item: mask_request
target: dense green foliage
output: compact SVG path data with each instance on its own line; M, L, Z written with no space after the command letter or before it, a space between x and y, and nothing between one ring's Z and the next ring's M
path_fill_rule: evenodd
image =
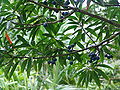
M31 74L35 75L35 80L39 79L38 83L42 82L41 86L46 86L42 88L48 89L48 82L52 82L52 87L56 88L55 87L62 84L66 85L68 84L75 85L79 87L87 87L90 85L96 85L101 88L103 81L101 80L105 79L110 83L111 79L110 75L107 75L106 71L109 70L112 72L114 68L105 62L109 63L113 59L120 59L119 52L120 54L120 5L118 0L71 0L44 0L46 1L38 0L1 0L0 3L0 61L0 65L2 74L3 76L3 71L6 78L9 80L17 78L25 72L28 78ZM86 6L85 6L85 1L86 1Z

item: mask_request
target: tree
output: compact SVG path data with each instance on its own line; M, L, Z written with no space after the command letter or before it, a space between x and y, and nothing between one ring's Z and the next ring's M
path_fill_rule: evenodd
M77 84L80 85L80 84L88 86L88 85L93 79L98 86L101 86L100 80L101 76L109 81L109 77L98 67L103 67L111 69L113 68L105 64L104 65L104 60L114 58L114 53L113 53L116 49L119 50L120 42L120 12L120 7L118 0L111 1L107 2L104 0L86 0L88 6L84 7L84 0L54 0L56 1L50 0L44 0L46 1L38 0L4 0L0 1L1 5L0 12L0 24L1 22L0 31L0 48L1 46L0 55L0 66L4 68L6 77L10 79L14 72L17 66L20 65L22 73L25 69L26 70L29 78L30 72L33 67L38 73L44 63L45 65L48 61L48 65L55 65L56 61L60 63L62 67L66 67L68 61L75 69L76 73L75 71L74 77L78 77L78 81Z

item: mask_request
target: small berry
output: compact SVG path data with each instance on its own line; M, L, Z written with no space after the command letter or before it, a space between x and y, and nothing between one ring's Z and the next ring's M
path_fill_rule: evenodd
M74 47L75 45L76 44L72 44L71 47Z
M108 55L107 58L109 59L114 57L112 55Z
M43 23L43 26L46 27L47 27L47 23Z
M105 57L109 58L107 59L113 58L113 56L109 54L106 54Z
M93 57L97 55L93 52L89 54L89 57Z
M57 13L60 11L57 10L53 10Z
M69 49L73 48L69 45L68 48Z
M92 60L88 61L91 63L92 63Z
M53 61L57 61L56 57L55 59L54 57Z
M51 61L48 61L48 64L51 64Z
M94 61L96 60L96 57L91 57L90 59Z
M68 52L72 52L74 50L68 49Z
M70 65L74 64L73 63L73 61L70 61Z
M52 4L55 5L56 5L56 1L52 1Z
M66 58L69 60L72 58L69 56Z
M55 64L55 61L51 61L51 64Z
M65 18L62 16L60 16L60 19Z
M104 56L107 57L109 55L107 54Z
M65 16L69 14L68 12L62 12L62 15Z
M44 1L43 4L46 5L47 5L47 1Z
M96 56L96 60L99 60L101 58L98 56Z

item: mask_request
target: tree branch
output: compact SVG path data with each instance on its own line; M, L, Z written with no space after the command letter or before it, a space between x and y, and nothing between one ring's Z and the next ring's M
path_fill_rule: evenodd
M84 10L82 10L78 8L64 5L61 6L65 7L68 7L68 9L61 9L49 7L45 5L35 2L32 0L29 1L35 4L39 5L52 10L61 10L59 11L64 10L62 11L67 10L76 10L74 11L79 12L85 14L94 18L96 18L108 23L117 27L120 27L120 24L112 21L100 16L92 14Z
M34 28L32 27L43 25L43 23L39 24L23 24L11 22L18 25L29 25L29 27L26 27L16 28L14 29L19 29L30 28ZM47 24L54 24L60 22L73 14L75 11L73 11L68 15L59 20L52 22L44 22Z
M48 58L52 58L57 57L64 56L72 54L79 52L80 52L93 48L97 48L102 45L105 45L103 44L107 42L108 44L109 42L109 41L116 37L116 36L120 35L120 31L115 34L111 35L111 37L105 40L104 40L98 44L96 45L91 46L80 50L76 50L70 53L64 54L60 54L51 56L47 56L37 57L31 57L23 56L19 57L15 56L7 57L8 58L22 58L20 59L24 58L28 58L39 59Z

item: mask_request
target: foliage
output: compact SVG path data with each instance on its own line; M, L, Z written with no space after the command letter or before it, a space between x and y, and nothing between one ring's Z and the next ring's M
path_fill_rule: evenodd
M43 0L0 0L0 24L1 22L0 31L0 67L3 68L5 76L9 81L13 75L14 77L15 69L22 73L26 70L28 78L31 74L31 70L36 71L37 74L43 72L42 75L51 73L50 69L55 69L56 73L54 73L53 78L55 77L55 80L52 81L53 87L57 84L66 84L64 83L70 84L75 82L77 86L84 86L89 87L87 86L93 82L95 82L100 88L101 84L100 78L104 79L103 78L109 81L109 77L106 74L102 68L114 69L112 67L103 63L108 60L109 60L115 56L115 52L120 50L120 17L120 9L118 0L113 1L109 0L109 2L105 2L105 0L87 0L87 6L84 5L85 0L57 0L53 2L53 0L41 1ZM68 74L68 75L61 80L61 75L65 75ZM44 72L44 68L47 68ZM67 81L61 81L65 79ZM71 81L70 83L69 78ZM90 3L93 2L93 4Z

